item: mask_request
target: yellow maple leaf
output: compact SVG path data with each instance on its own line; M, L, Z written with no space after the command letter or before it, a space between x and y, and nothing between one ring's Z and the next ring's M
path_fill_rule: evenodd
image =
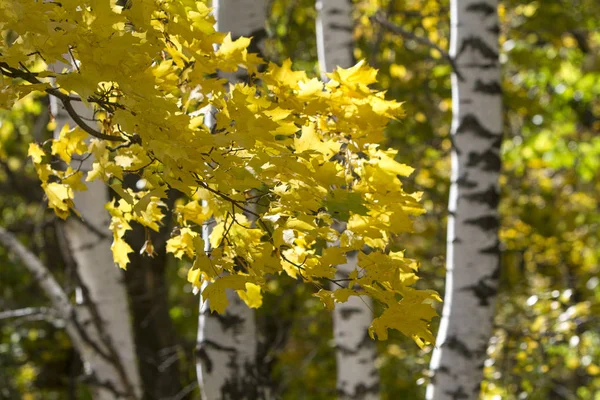
M372 68L367 65L363 59L355 65L346 69L339 67L332 73L328 73L327 76L333 81L346 85L353 86L358 84L366 86L376 82L377 70Z
M54 182L47 184L43 184L42 187L46 194L48 200L48 204L61 219L66 219L69 214L69 210L74 207L73 198L74 194L72 189L67 185Z
M302 127L302 133L299 138L295 137L294 142L296 150L299 153L310 150L316 151L328 158L332 156L341 146L340 142L328 140L322 140L319 134L315 129L315 125L311 123Z
M245 285L246 291L238 290L237 293L241 299L245 302L248 307L253 308L257 308L261 307L263 302L263 298L261 292L261 288L260 286L250 282L246 282Z
M185 227L181 228L179 234L169 239L166 244L166 251L173 254L177 258L181 259L185 255L191 258L195 257L194 256L194 240L199 234L195 232L189 228Z
M70 129L66 123L61 130L58 139L55 139L52 143L52 154L57 155L66 163L70 163L72 154L82 154L87 152L88 147L84 141L88 136L85 132L78 128L74 129Z
M120 268L125 270L129 262L129 258L128 254L134 251L122 238L117 238L115 237L111 246L114 261Z
M335 302L342 303L346 302L350 296L358 296L357 292L351 289L347 288L339 288L341 289L336 289L333 293L333 295Z
M434 301L442 301L435 292L428 290L417 290L407 288L403 293L403 299L385 310L380 317L376 318L369 329L369 334L374 339L376 335L379 340L387 340L389 328L395 329L412 338L421 349L427 344L433 344L435 339L429 328L429 321L437 315L432 303Z
M331 311L335 308L334 303L334 296L332 292L324 289L320 289L317 293L313 294L313 296L318 297L321 301L325 307L326 309Z
M316 78L314 78L308 81L303 81L299 82L299 86L298 97L300 99L307 99L322 96L323 94L323 82Z
M219 48L217 52L217 56L227 57L231 57L238 53L245 51L250 43L251 39L243 36L235 40L232 40L230 32L224 39Z
M42 159L45 155L45 153L41 147L36 143L30 143L28 150L28 156L31 157L34 163L37 164L41 163Z
M226 290L230 289L235 290L243 290L248 279L246 276L236 275L228 275L217 279L217 280L207 285L202 292L203 301L208 301L211 311L215 311L220 314L224 313L228 304L229 304L226 293Z
M279 68L276 64L270 63L269 66L268 71L266 75L267 83L274 83L294 89L298 88L298 82L306 80L307 77L305 71L293 71L291 67L292 63L291 59L286 59Z

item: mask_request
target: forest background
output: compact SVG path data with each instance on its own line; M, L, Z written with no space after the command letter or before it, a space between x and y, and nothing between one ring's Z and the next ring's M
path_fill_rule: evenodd
M557 1L504 1L499 5L504 124L500 209L501 225L502 275L492 337L487 350L482 390L484 398L596 399L600 390L600 340L599 218L598 207L600 153L600 5L593 0ZM408 191L422 191L426 214L415 219L415 234L399 236L397 246L421 262L419 287L444 292L446 229L451 140L451 65L440 50L448 49L450 25L449 4L445 1L370 1L354 1L354 54L379 70L377 87L387 91L387 97L402 101L406 117L388 126L386 141L398 151L397 160L417 168L411 177L403 181ZM0 395L4 398L84 398L89 395L86 383L80 380L82 366L68 338L35 281L10 253L0 246L1 317L0 322ZM257 314L262 374L271 378L283 399L330 399L336 392L335 356L331 315L313 295L313 288L288 280L272 281ZM48 208L31 162L27 160L28 143L53 137L45 97L32 97L0 115L0 225L15 234L42 260L52 260L49 266L68 291L77 287L72 260L61 242L61 223ZM197 299L185 278L190 265L160 253L152 259L134 255L126 276L130 301L143 303L149 317L139 329L157 336L148 346L166 349L160 364L174 391L169 398L197 397L194 352L198 320ZM270 2L263 57L279 64L290 57L295 68L318 77L314 1L277 0ZM397 332L386 341L376 341L381 399L424 398L432 346L421 349Z

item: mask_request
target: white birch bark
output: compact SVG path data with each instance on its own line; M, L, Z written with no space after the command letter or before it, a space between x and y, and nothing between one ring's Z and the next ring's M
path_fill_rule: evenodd
M373 319L371 299L365 296L359 297L352 296L346 303L336 304L333 314L334 336L336 347L337 379L336 388L340 399L355 399L374 400L379 398L379 376L374 362L377 355L375 342L368 336L368 329ZM316 4L318 14L316 27L318 55L322 78L326 79L325 72L332 72L337 67L348 68L354 65L353 50L352 0L319 0ZM337 279L344 279L357 267L357 255L352 253L347 255L347 263L337 266ZM332 284L332 290L336 289L337 285Z
M257 365L257 331L254 310L250 309L233 290L227 290L227 297L229 304L224 314L211 313L209 303L200 299L199 326L198 325L196 370L203 400L267 399L271 397L270 389L265 383L269 380L259 376ZM266 0L214 0L213 4L217 30L223 32L231 32L233 39L242 36L253 36L256 47L260 50L260 42L265 36L265 28L267 5ZM214 221L210 221L203 226L203 236L206 245L205 252L210 252L209 238ZM227 79L233 80L240 78L239 74L228 74ZM213 124L208 112L206 125Z
M114 263L111 250L111 239L108 228L110 221L109 215L104 206L109 200L107 188L103 181L88 182L88 190L76 193L74 202L76 208L80 213L83 221L77 221L74 216L67 220L64 231L69 248L76 263L80 286L78 290L78 306L81 314L86 313L97 327L89 332L90 339L95 342L110 355L112 359L96 363L93 371L97 378L112 385L119 392L133 392L129 397L141 398L142 390L135 349L128 300L123 273ZM51 111L56 121L55 135L56 137L66 123L72 128L77 125L70 117L59 100L51 96L50 103ZM76 112L87 121L93 120L93 111L81 102L76 102L72 104ZM114 393L99 386L95 399L114 399ZM89 157L79 168L79 163L75 161L73 167L85 171L90 170L93 159ZM117 364L123 377L114 376L115 367L111 363ZM58 63L55 68L63 68ZM124 378L128 382L121 382Z
M213 12L216 20L215 29L220 32L231 32L232 38L236 38L242 36L248 37L252 36L255 43L260 47L260 44L255 42L262 42L266 35L265 26L267 14L267 0L212 0Z
M98 330L94 319L87 310L73 305L62 288L48 269L39 259L16 239L11 233L0 227L0 243L17 256L34 277L46 295L50 300L54 310L64 323L66 331L74 347L82 359L85 371L94 389L94 399L134 399L142 397L132 394L135 390L122 367L113 362L114 353L98 339L102 334Z
M498 231L499 222L497 208L499 197L498 181L501 165L499 152L502 138L502 99L498 53L498 31L497 0L451 0L451 38L450 55L455 63L455 72L452 76L453 110L452 134L453 144L447 244L447 276L443 312L435 349L431 360L432 379L427 391L427 400L478 399L487 345L491 334L500 267Z
M318 60L322 78L326 79L325 73L334 71L337 66L344 68L350 67L354 65L353 49L354 44L353 39L353 22L351 14L352 12L352 0L316 0L317 17L316 26Z

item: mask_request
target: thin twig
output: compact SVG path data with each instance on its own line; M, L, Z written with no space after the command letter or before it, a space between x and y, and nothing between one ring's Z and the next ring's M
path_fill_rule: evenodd
M56 311L50 308L46 307L26 307L28 308L17 309L4 311L0 312L0 320L12 318L17 318L26 317L34 315L43 315L45 318L54 319L58 318Z
M456 65L454 58L445 50L429 39L425 37L417 35L413 32L406 30L400 26L391 22L380 12L373 16L371 20L386 28L391 32L395 33L412 40L420 44L437 50L450 65L453 71L460 80L464 80Z

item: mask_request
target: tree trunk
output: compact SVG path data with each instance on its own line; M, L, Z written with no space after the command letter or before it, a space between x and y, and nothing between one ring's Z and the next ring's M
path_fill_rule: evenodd
M316 24L317 42L318 60L322 78L326 80L325 73L334 71L337 66L344 68L351 67L354 63L353 50L354 46L353 37L352 3L352 0L316 0L316 6L318 14Z
M78 299L78 308L82 309L81 313L87 313L96 326L96 330L91 330L90 339L95 342L108 353L121 368L136 398L141 398L142 391L133 338L127 293L125 289L123 271L116 267L112 259L111 240L108 228L109 224L109 215L104 206L109 200L106 185L101 181L87 183L88 190L77 194L74 201L76 209L81 213L82 222L72 217L67 220L64 231L72 255L77 265L77 273L79 280ZM98 362L93 372L98 380L112 385L119 392L124 393L128 392L123 386L110 363ZM77 126L55 97L51 97L51 110L56 120L55 136L66 123L71 127ZM92 111L82 103L72 104L78 114L85 118L93 119ZM98 387L95 399L114 399L116 394L105 388ZM85 171L91 168L92 159L90 158L82 164L80 170Z
M186 399L180 373L180 355L184 353L169 312L170 308L168 295L169 283L167 275L168 262L165 246L172 228L170 212L164 219L165 224L158 233L151 232L151 238L156 254L153 258L135 251L130 254L130 263L124 276L131 304L134 334L142 382L146 399ZM133 225L133 230L126 235L126 239L134 250L141 249L146 239L146 230L139 225ZM138 177L132 176L125 179L126 183L131 180ZM171 195L167 201L172 205L173 200ZM130 185L135 187L135 181Z
M362 399L369 400L379 398L379 377L374 362L377 355L376 344L368 335L368 329L373 319L371 299L364 296L359 298L353 296L345 303L337 304L333 313L334 337L336 345L337 379L337 391L340 399ZM319 63L323 79L326 79L325 72L331 72L337 67L348 68L354 65L353 50L353 37L352 4L351 0L323 0L317 2L318 15L316 28ZM347 255L347 263L338 266L337 278L342 279L357 267L357 255L353 253ZM332 290L338 287L332 284Z
M248 307L233 290L227 290L229 305L224 314L211 313L208 302L200 300L200 308L198 332L196 369L203 400L240 399L269 399L271 391L266 383L269 379L259 376L257 364L257 332L254 311ZM240 36L253 36L253 46L255 51L260 49L261 40L265 38L265 28L267 4L265 0L214 0L213 4L217 31L231 32L234 39ZM203 226L203 235L206 245L205 252L210 250L208 238L212 229L212 221ZM230 80L241 79L240 74L232 74L227 76Z
M499 152L502 139L502 98L498 52L499 25L496 0L451 0L451 39L450 54L456 64L452 78L453 108L452 138L453 142L451 182L449 201L447 248L447 273L444 305L436 346L431 360L432 379L427 391L427 399L478 399L487 345L491 334L500 269L500 257L498 233L499 221L497 210L499 195L498 181L501 165Z
M141 398L137 395L135 384L128 375L114 347L109 345L105 338L105 330L94 314L88 307L75 307L47 267L39 260L37 256L20 243L13 234L0 227L0 243L17 256L32 275L51 302L56 314L65 322L65 328L73 346L79 354L83 362L87 382L91 385L95 399L116 399L120 400Z

